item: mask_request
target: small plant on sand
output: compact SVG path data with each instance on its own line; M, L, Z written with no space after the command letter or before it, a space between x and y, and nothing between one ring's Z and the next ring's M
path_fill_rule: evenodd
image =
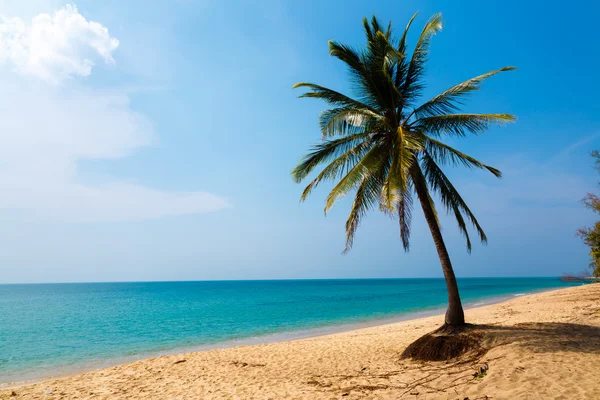
M487 375L487 371L478 371L480 372L475 372L473 376L477 379L481 379L485 377Z
M376 207L399 220L402 247L408 251L415 194L423 211L439 256L448 291L448 306L443 327L421 343L422 347L439 345L446 350L433 351L437 357L446 358L459 354L473 345L470 335L456 342L445 340L466 328L457 282L442 235L434 195L438 196L446 210L455 217L459 229L466 239L467 250L472 250L466 223L471 222L483 244L487 241L486 235L470 209L442 170L443 165L455 165L486 170L496 177L502 176L500 171L444 143L444 139L481 133L493 125L503 125L515 120L510 114L461 113L462 103L468 95L479 89L481 83L489 77L515 68L506 67L472 78L448 89L419 105L418 100L425 85L423 78L431 39L442 27L441 13L434 15L425 25L412 52L408 52L407 35L415 14L398 39L393 36L391 23L385 27L376 17L363 21L367 44L361 50L333 41L328 42L330 54L345 63L350 72L354 90L354 97L311 83L297 83L293 88L304 88L308 91L300 97L324 99L331 107L320 114L320 124L323 141L315 146L301 160L292 173L295 182L303 182L320 164L325 166L305 189L301 197L302 201L324 180L338 181L326 198L325 213L329 210L339 198L355 190L354 200L346 226L346 252L352 247L355 232L366 212ZM419 358L422 352L414 348L410 356Z
M489 369L489 367L487 363L484 363L483 366L479 367L477 371L473 373L473 377L476 379L480 379L484 378L487 374L487 372Z

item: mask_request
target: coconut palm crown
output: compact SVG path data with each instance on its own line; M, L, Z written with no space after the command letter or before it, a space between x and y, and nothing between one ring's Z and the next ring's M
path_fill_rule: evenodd
M325 208L326 213L338 199L349 192L355 191L354 201L346 225L346 252L352 247L355 232L366 212L376 207L398 219L403 247L408 252L414 195L418 199L432 234L448 287L449 305L445 321L446 325L455 326L464 324L464 315L452 266L442 237L439 219L433 195L437 195L447 211L455 217L459 230L465 236L467 249L471 252L471 243L466 223L471 222L483 244L487 241L486 235L474 215L440 167L447 165L456 165L487 170L498 178L502 172L444 143L442 139L481 133L493 125L501 125L514 121L514 116L507 114L481 114L460 112L463 101L471 92L478 90L484 80L500 72L515 69L506 67L472 78L448 89L420 105L417 102L424 88L423 78L431 39L442 27L441 14L433 15L425 25L411 54L407 53L407 34L416 14L410 20L399 39L393 38L391 23L383 27L376 17L362 20L367 40L365 49L359 50L333 41L329 42L330 54L344 62L350 71L355 96L351 97L319 85L303 82L295 84L293 88L306 88L307 92L300 97L322 99L332 107L321 113L319 120L323 140L304 156L292 172L293 179L300 183L321 164L326 165L307 186L301 196L302 201L323 181L334 180L336 184L327 197Z

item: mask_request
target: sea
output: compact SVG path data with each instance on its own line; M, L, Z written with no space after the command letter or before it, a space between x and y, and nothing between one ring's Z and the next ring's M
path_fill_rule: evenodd
M446 300L446 287L443 279L353 279L346 280L189 281L181 282L82 283L64 284L20 284L0 285L0 383L18 382L88 370L153 356L180 352L295 339L443 312ZM458 280L463 303L468 307L483 305L530 293L580 284L563 282L557 278L467 278Z

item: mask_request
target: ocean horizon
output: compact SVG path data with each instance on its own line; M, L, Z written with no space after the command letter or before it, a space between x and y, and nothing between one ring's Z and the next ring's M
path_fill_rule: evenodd
M287 340L328 333L368 324L375 324L443 311L446 301L445 281L441 278L400 278L396 279L309 279L287 280L199 281L7 284L0 284L0 383L28 380L86 370L157 355L259 342ZM468 308L531 293L581 284L564 282L557 277L513 278L462 278L458 280L463 301Z

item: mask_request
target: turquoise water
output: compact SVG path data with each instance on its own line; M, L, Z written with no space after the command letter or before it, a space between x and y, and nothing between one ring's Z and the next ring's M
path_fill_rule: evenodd
M274 340L285 338L288 333L344 324L352 324L397 317L411 313L442 308L446 300L444 280L440 279L375 279L371 280L318 280L120 283L6 285L0 285L0 383L47 376L180 349L214 345L226 341L269 336ZM463 301L472 304L487 299L504 297L570 285L555 278L470 278L458 280Z

